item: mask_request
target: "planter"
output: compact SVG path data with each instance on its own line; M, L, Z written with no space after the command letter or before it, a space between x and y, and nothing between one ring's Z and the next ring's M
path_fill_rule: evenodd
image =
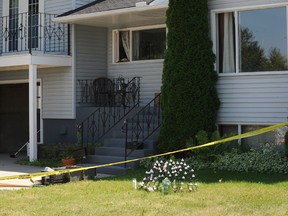
M71 166L76 165L76 159L74 158L71 158L67 159L62 159L62 162L63 166Z

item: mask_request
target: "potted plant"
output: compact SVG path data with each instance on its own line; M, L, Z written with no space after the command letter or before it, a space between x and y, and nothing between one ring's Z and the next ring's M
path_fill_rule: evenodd
M71 166L76 165L76 159L72 157L67 157L65 158L64 158L61 160L64 167L65 166Z
M122 90L126 88L125 84L125 80L123 76L120 74L117 79L118 90L120 91L124 91Z
M63 166L71 166L76 165L77 162L73 155L73 153L72 149L68 148L63 150L62 149L61 156L62 159L61 159Z

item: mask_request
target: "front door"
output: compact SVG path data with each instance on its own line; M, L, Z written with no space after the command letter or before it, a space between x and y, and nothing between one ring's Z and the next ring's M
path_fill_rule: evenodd
M3 38L3 48L5 52L26 51L30 49L37 50L39 47L41 38L38 37L43 33L40 30L41 20L40 13L44 13L44 0L3 0L3 13L4 17L3 22L4 31Z

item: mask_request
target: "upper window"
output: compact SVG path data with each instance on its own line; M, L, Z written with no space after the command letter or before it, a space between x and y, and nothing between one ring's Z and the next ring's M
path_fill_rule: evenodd
M274 8L242 11L221 13L217 14L217 64L217 68L220 73L257 72L270 71L285 71L288 69L287 64L287 15L286 7L280 7L278 8Z
M29 14L29 25L31 33L31 40L29 40L29 43L31 43L31 47L34 48L38 48L38 43L39 37L38 39L39 33L39 0L29 0L29 6L28 4Z
M155 29L133 30L134 29L128 30L124 30L114 31L113 35L114 39L114 44L113 42L114 48L113 50L114 54L114 63L121 62L126 62L142 60L162 59L164 58L164 54L166 47L166 28L153 28Z

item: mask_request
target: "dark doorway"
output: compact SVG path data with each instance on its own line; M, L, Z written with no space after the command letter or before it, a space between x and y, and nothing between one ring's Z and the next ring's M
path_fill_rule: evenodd
M29 86L26 82L22 84L10 84L0 85L0 152L3 153L14 152L20 148L24 144L28 141L29 137Z

